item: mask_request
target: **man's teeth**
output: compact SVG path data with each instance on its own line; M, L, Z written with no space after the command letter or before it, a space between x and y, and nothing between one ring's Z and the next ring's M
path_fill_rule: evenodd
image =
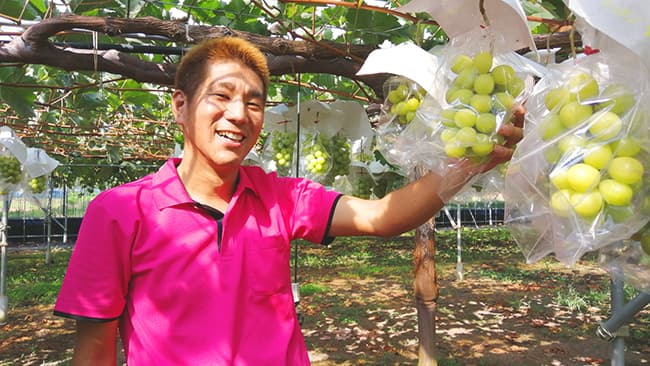
M224 137L231 140L239 142L243 141L244 137L238 134L233 133L229 132L217 132L218 135L222 137Z

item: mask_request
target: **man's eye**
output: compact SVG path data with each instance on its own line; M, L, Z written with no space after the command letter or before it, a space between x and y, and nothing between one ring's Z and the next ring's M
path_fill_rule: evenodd
M223 93L213 93L212 92L211 97L215 98L219 100L227 100L229 99L228 95L227 95Z
M261 109L263 104L257 101L251 101L247 103L247 104L249 108L257 109Z

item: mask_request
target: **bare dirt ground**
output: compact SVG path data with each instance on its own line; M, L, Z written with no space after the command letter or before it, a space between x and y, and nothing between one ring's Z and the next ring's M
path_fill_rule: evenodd
M528 285L504 283L488 279L472 279L471 274L462 281L457 281L453 275L442 278L440 282L442 288L438 304L436 331L439 365L479 366L486 365L514 366L571 365L611 365L611 344L595 335L598 324L609 318L609 309L590 308L580 312L572 312L559 306L548 305L548 297L553 298L559 285L551 279ZM340 279L331 284L334 292L349 290L348 296L338 301L345 301L352 307L371 301L377 305L377 310L368 313L364 321L357 324L341 326L338 319L310 318L311 313L321 310L309 308L304 327L310 348L314 350L313 358L317 366L372 364L377 365L417 365L417 350L416 315L410 290L393 284L374 281L349 283ZM626 365L650 365L650 343L647 338L639 339L627 338ZM593 274L589 268L582 268L571 275L588 282ZM631 322L630 329L650 329L650 323ZM380 289L381 293L366 291L370 288Z
M594 282L602 281L603 273L586 265L570 269L555 267L550 276L537 278L534 283L506 282L477 275L479 269L499 271L504 269L501 263L484 263L465 268L464 280L458 281L450 268L440 268L439 280L441 291L438 303L436 336L440 365L478 366L609 365L611 353L610 344L596 336L597 325L609 317L609 309L591 307L577 312L549 302L566 283L558 281L558 276L566 276L572 279L578 291L587 293ZM409 282L388 276L378 275L363 279L342 276L333 269L302 273L302 283L316 282L326 285L327 291L304 297L297 308L304 317L303 330L314 366L353 365L417 365L417 335L416 314ZM73 322L53 316L51 306L11 308L7 324L0 326L0 365L68 365L73 343ZM626 365L637 366L650 365L650 342L647 338L648 322L634 320L630 325L630 337L626 338ZM647 307L642 318L648 320ZM641 340L637 334L646 335Z

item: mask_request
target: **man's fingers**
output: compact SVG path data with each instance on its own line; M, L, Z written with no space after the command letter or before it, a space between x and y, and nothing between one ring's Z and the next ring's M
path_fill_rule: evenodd
M523 137L523 129L512 124L505 124L500 127L498 133L506 139L507 141L505 145L511 147L509 146L513 146L520 141Z
M515 108L513 112L513 116L511 120L512 122L516 127L523 128L524 123L525 119L525 114L526 110L524 106L520 105Z

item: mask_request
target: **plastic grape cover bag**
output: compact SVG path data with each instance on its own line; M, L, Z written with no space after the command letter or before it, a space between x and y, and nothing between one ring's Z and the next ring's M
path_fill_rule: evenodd
M27 155L27 148L24 144L11 128L4 126L0 128L0 194L6 194L13 191L19 190L24 174L22 162L26 161Z
M368 168L368 164L354 160L350 165L349 172L346 176L338 176L333 184L333 188L337 191L347 195L366 199L375 198L373 191L376 183Z
M650 169L650 137L648 125L648 71L636 57L626 57L626 53L602 51L596 54L568 61L550 68L548 74L539 81L528 101L524 137L518 146L506 172L505 202L505 222L528 262L534 262L551 253L563 264L572 265L586 253L627 238L645 224L650 216L648 167Z
M435 98L440 101L442 108L435 118L439 122L434 133L437 151L448 158L455 159L468 158L477 163L485 162L496 144L504 144L504 138L498 134L499 128L505 124L510 123L515 110L525 103L534 86L533 75L537 75L539 68L531 61L511 51L495 51L495 44L500 43L500 35L487 28L466 33L453 39L440 53L441 70L437 73ZM471 182L476 191L487 189L498 192L504 188L504 169L494 169L479 176Z
M26 159L23 164L23 168L25 172L24 179L22 185L26 191L35 194L43 193L49 185L50 177L50 173L56 169L59 164L56 160L51 158L43 149L28 147L27 150Z
M420 86L415 82L405 77L399 76L393 76L384 83L384 94L386 98L382 106L379 121L376 128L377 134L377 148L389 163L396 165L407 171L421 165L427 165L432 159L434 153L431 136L434 125L433 121L430 117L439 107L433 98Z
M650 222L637 233L628 240L625 240L608 245L599 250L598 263L600 267L609 272L612 277L620 279L640 291L644 291L650 293Z
M261 159L263 169L267 171L274 171L280 176L291 176L295 170L294 165L294 161L296 153L296 143L297 135L295 131L291 131L289 128L283 129L278 128L271 131L268 136L263 147Z
M526 100L533 87L532 62L513 52L492 53L492 48L499 38L488 29L470 32L451 40L449 44L438 50L439 66L432 89L433 95L424 93L414 82L402 77L393 77L384 84L386 99L377 132L381 139L380 150L390 162L410 171L417 167L423 167L438 174L444 179L453 180L450 172L460 172L460 164L467 164L462 160L471 160L476 167L487 161L496 144L504 144L504 140L497 132L504 123L510 123L514 110ZM486 186L495 184L494 173L490 173L488 180L478 185ZM468 177L468 182L482 180L485 174ZM441 198L446 201L452 197L442 194ZM501 189L504 184L497 184L493 189Z

